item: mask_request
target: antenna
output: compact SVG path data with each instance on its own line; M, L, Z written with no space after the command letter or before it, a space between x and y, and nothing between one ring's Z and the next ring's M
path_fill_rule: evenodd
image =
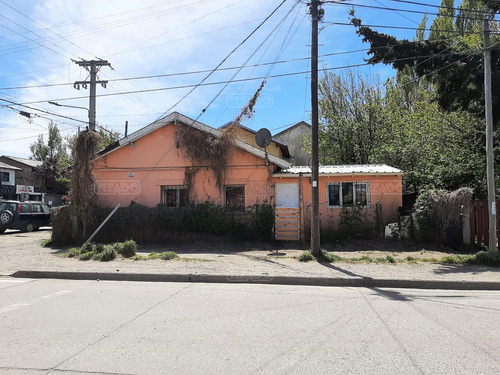
M255 136L255 140L258 146L264 148L266 148L270 144L272 139L271 132L266 128L262 128L257 132Z

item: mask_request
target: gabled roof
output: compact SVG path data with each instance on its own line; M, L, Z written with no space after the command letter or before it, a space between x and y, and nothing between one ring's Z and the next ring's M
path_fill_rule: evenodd
M104 156L139 139L168 124L178 122L203 132L217 137L221 137L223 133L218 130L200 122L199 122L177 112L172 112L172 113L121 139L109 147L100 152L100 156ZM252 154L260 158L265 159L266 157L266 153L262 150L237 139L235 139L234 144L235 146ZM273 155L267 154L267 158L272 163L284 169L289 168L291 164Z
M272 137L272 141L276 143L280 148L282 153L284 157L288 158L290 157L290 153L287 145L284 143ZM251 133L255 134L258 132L239 123L235 124L241 128ZM219 129L223 129L231 125L234 122L229 122L219 127Z
M41 161L12 156L4 155L3 157L26 165L35 168L40 166L44 163Z
M22 170L23 169L1 162L0 163L0 169L18 170Z
M278 133L274 135L274 137L279 136L299 126L305 126L310 128L312 127L311 125L304 121L301 121L289 127Z
M363 165L341 165L319 166L319 175L392 175L399 175L403 173L401 170L384 164L367 164ZM293 166L274 175L277 176L291 176L299 174L307 175L311 175L311 168L308 166Z

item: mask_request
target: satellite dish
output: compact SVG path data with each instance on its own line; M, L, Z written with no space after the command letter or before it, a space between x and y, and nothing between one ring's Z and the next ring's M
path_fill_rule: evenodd
M255 140L258 146L264 148L266 148L270 144L272 139L271 132L266 128L262 128L256 133Z

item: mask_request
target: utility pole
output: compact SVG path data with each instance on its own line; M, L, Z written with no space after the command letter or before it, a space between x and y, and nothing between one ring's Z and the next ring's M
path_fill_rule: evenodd
M80 66L85 68L89 73L90 81L77 81L74 83L74 87L79 90L81 85L85 90L90 83L89 110L89 130L95 131L96 123L96 84L101 84L105 89L108 81L97 81L97 74L101 66L111 66L110 62L103 60L95 60L87 61L83 60L81 61L75 61L76 64Z
M319 236L320 232L319 221L319 171L318 140L319 136L318 113L318 24L321 12L319 8L320 0L311 0L310 7L310 12L312 19L311 52L311 94L312 116L312 158L311 173L312 195L311 218L311 253L316 257L320 255L320 240Z
M494 164L493 131L492 104L491 77L491 61L490 42L489 38L490 34L489 21L486 17L484 23L484 73L485 97L486 138L487 170L488 211L489 225L489 255L497 255L496 214L496 206Z

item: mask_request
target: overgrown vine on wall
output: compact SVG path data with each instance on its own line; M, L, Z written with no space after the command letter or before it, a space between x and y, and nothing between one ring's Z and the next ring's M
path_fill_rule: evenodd
M234 143L235 138L234 131L236 124L239 124L242 119L251 118L255 112L254 108L261 91L266 82L265 79L248 103L236 118L219 136L205 133L197 129L188 126L184 124L176 123L175 139L175 143L178 148L183 148L192 161L198 165L194 168L186 168L184 182L191 192L194 175L198 172L200 166L208 166L214 173L216 181L216 185L219 189L223 188L229 160L230 156L230 151Z
M73 239L78 242L84 241L89 235L95 221L97 205L97 186L92 171L92 161L95 157L98 149L99 135L95 132L85 131L79 133L76 138L73 151L74 162L71 173L71 186L70 190L71 208L71 215Z

